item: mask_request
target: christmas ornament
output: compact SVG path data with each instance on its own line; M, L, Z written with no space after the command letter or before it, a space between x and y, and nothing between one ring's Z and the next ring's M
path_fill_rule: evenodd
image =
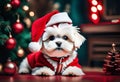
M7 75L15 75L13 74L17 73L17 67L15 63L11 62L11 60L9 58L7 62L4 66L3 69L3 73Z
M32 11L30 11L29 14L32 18L33 17L35 16L35 13Z
M30 8L26 5L24 5L23 8L24 11L28 11L29 9Z
M59 9L60 5L59 3L54 3L53 7L54 11L55 9Z
M11 4L13 8L18 8L19 7L21 3L20 0L11 0L10 4Z
M17 52L17 56L19 57L23 57L24 56L24 52L23 48L19 47L18 51Z
M6 11L10 11L12 9L12 5L9 3L7 3L4 8L5 8Z
M24 29L24 27L22 23L20 23L19 14L18 17L17 21L13 24L12 28L14 32L14 33L18 34L22 32Z
M24 21L26 24L28 28L30 28L32 23L32 22L29 18L25 18Z
M113 42L112 46L112 50L109 52L108 53L108 54L105 59L104 61L105 61L104 65L103 66L103 72L104 70L105 74L110 75L120 75L120 53L115 49L115 45Z
M16 22L14 23L12 28L13 28L14 33L18 34L22 32L24 28L22 23L18 22Z
M5 43L5 47L10 50L14 48L15 48L16 44L16 40L13 38L12 38L11 34L10 37Z

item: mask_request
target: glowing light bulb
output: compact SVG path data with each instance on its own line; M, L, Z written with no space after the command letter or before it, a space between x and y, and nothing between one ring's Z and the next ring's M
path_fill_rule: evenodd
M92 12L97 12L97 8L94 6L92 6L91 9Z
M24 11L28 11L29 9L30 8L26 5L24 5L23 8Z
M93 20L97 20L98 18L97 14L92 14L91 16Z
M92 0L92 5L97 5L98 3L96 0Z
M103 9L101 5L97 5L97 9L100 11Z
M29 14L31 17L35 16L35 13L32 11L30 11Z

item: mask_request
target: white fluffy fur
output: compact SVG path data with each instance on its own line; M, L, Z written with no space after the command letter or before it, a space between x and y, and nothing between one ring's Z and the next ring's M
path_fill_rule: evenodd
M81 69L75 66L71 67L73 66L71 66L67 68L65 67L72 62L77 55L75 51L73 54L74 55L71 55L69 59L66 61L61 63L63 64L62 75L84 75L84 74ZM36 67L32 69L32 75L55 75L56 70L57 66L57 62L52 60L47 57L49 56L44 55L48 62L50 62L54 67L55 71L53 71L49 68L44 66L45 67ZM29 73L29 69L31 69L26 58L25 58L21 64L20 66L19 73ZM66 68L65 70L63 69Z
M71 65L70 67L66 68L64 72L63 71L62 75L84 75L83 71L79 68L75 66L72 67Z
M25 58L22 62L19 68L20 68L18 72L21 73L29 73L29 71L30 67L28 63L27 58Z
M48 27L45 29L45 33L43 34L43 38L42 36L44 42L43 43L45 49L44 53L48 54L49 56L54 57L54 54L56 58L56 53L58 54L57 57L63 56L63 54L67 54L71 52L72 51L76 49L74 48L79 48L81 46L85 39L82 35L79 34L77 28L73 26L71 25L73 24L62 23L57 26L55 25L52 27ZM61 44L62 42L61 47L64 51L59 51L53 52L58 46L57 47L56 42L61 42ZM57 37L58 36L61 38L56 38L55 40L51 41L48 40L48 38L52 35L53 35ZM68 36L69 40L65 40L61 37L65 35ZM68 53L66 53L67 51Z
M51 27L47 27L45 30L45 32L43 36L43 40L47 39L49 35L54 34L54 35L58 35L58 34L62 36L63 35L67 35L70 39L73 43L74 41L75 47L79 48L85 40L85 39L82 35L77 32L79 32L77 27L72 25L73 24L62 23L57 26L59 27L55 26Z
M71 25L73 24L62 23L57 26L55 25L52 27L46 27L45 31L43 35L38 42L31 42L29 45L29 49L33 52L35 52L41 50L44 54L48 55L48 57L65 57L69 55L71 57L66 61L61 63L63 63L63 68L65 68L68 64L72 62L76 56L76 52L75 50L81 46L81 45L85 40L85 39L82 35L81 36L78 32L77 28L73 26ZM36 67L33 69L31 69L26 58L25 58L21 64L20 66L19 73L29 73L29 69L33 70L32 71L32 75L55 75L55 73L57 66L57 62L52 60L48 58L47 58L48 62L49 62L54 66L55 70L53 72L50 68L43 66L45 67ZM84 74L81 69L74 66L75 67L68 67L67 69L63 69L62 71L62 75L67 75L71 74L76 75L84 75ZM56 50L57 47L56 42L61 42L61 46L59 46L63 49L61 50ZM56 37L54 40L50 41L49 38L52 34L53 35ZM65 40L62 38L65 34L68 38L68 40Z
M40 50L42 46L41 43L42 45L41 41L39 42L30 42L28 46L28 47L31 52L36 52Z
M43 35L42 39L40 38L41 39L37 42L31 42L28 47L30 48L28 49L32 52L36 52L39 51L42 47L42 40L45 41L50 35L54 34L56 37L58 34L62 36L63 35L67 35L74 44L76 48L80 48L80 47L85 40L85 38L81 35L78 33L78 29L74 26L71 25L73 24L62 23L57 26L59 27L55 26L51 27L46 27L45 32ZM73 44L69 42L69 43L65 41L64 41L61 39L56 39L56 41L48 43L44 43L45 47L46 48L50 51L54 48L56 47L56 43L55 45L54 42L61 40L64 44L61 46L66 48L63 48L67 51L71 51L73 48ZM67 44L67 48L66 46Z
M45 67L37 67L33 69L32 70L32 75L55 75L55 72L53 71L49 68L44 66Z
M63 22L67 22L72 23L72 20L71 20L66 12L61 12L63 13L58 13L52 16L49 21L46 25L47 26L48 26L58 23Z

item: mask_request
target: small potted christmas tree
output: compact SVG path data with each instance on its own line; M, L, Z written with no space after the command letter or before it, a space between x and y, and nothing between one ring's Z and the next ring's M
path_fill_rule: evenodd
M106 57L104 61L105 62L103 66L103 71L104 71L106 75L120 75L120 54L115 48L115 47L116 46L113 42L111 51L109 51L107 56Z

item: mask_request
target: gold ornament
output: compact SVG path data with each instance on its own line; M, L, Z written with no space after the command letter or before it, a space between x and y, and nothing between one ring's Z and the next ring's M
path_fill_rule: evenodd
M33 17L35 16L35 13L32 11L30 11L29 14L32 18Z
M32 23L32 22L29 18L25 18L24 21L26 24L28 28L30 28Z
M5 10L8 11L10 11L12 9L12 5L9 3L8 2L5 6Z
M60 5L59 3L54 3L53 8L54 10L59 9Z
M24 11L28 11L29 9L30 8L26 5L25 5L22 7Z
M17 52L17 56L19 57L23 57L24 56L24 52L23 48L19 47L18 51Z

